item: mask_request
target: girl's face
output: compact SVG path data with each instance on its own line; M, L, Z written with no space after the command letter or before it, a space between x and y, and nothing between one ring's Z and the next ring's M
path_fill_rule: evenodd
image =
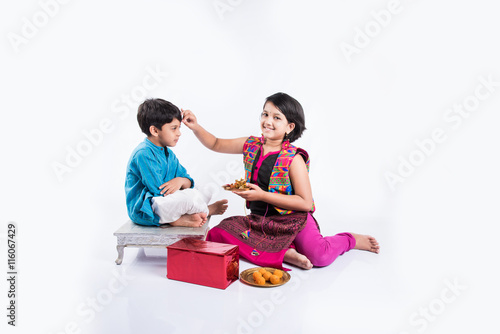
M284 114L280 110L276 108L272 102L267 102L264 107L260 120L261 130L263 134L264 138L272 140L283 140L285 133L290 133L294 129L295 125L294 123L289 123Z

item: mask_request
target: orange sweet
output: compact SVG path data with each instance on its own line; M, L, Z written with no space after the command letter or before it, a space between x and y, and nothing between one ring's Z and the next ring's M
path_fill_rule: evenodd
M255 279L255 283L259 285L265 285L266 279L265 281L264 277L260 276L262 277L258 277L256 281Z
M254 272L252 276L253 276L254 281L255 281L260 277L262 277L262 274L260 272L256 271L257 272Z
M266 281L270 281L269 280L272 275L270 272L266 271L262 276Z
M274 275L278 276L278 278L282 278L283 276L283 272L281 270L277 269L273 272L273 276Z
M262 275L266 272L268 271L264 268L260 268L259 271Z
M276 284L280 283L281 279L276 275L271 275L270 277L270 281L272 284Z

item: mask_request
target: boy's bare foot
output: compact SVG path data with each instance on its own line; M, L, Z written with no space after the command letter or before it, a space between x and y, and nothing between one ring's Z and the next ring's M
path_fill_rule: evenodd
M202 222L200 226L201 226L206 223L208 219L208 215L206 213L202 212L203 213L198 213L198 216L199 214L202 220Z
M227 210L228 206L228 201L227 199L223 199L208 205L209 213L208 215L210 216L215 215L221 215Z
M368 235L363 235L359 234L351 233L354 238L355 238L356 242L354 249L365 250L376 253L379 253L380 247L376 239Z
M182 216L177 220L169 224L172 226L196 227L200 227L204 224L205 224L207 220L207 216L206 213L195 213L197 214L184 215Z
M301 268L304 269L308 270L312 268L313 266L310 260L305 256L299 253L293 248L289 248L286 252L284 258L284 262L286 262Z

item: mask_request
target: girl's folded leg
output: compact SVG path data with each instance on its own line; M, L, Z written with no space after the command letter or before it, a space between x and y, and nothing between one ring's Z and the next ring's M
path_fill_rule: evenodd
M349 233L340 233L333 236L323 237L319 231L316 223L312 215L308 214L306 226L299 233L294 241L294 245L299 253L307 257L313 265L318 267L327 266L333 262L337 257L354 248L356 244L356 241L353 235Z

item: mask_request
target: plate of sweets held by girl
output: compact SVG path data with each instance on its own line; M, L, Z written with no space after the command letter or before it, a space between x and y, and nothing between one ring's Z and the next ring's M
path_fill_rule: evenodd
M228 184L222 186L223 188L224 189L228 191L233 191L237 192L248 191L250 188L247 184L245 179L241 178L240 180L236 180L234 183Z

